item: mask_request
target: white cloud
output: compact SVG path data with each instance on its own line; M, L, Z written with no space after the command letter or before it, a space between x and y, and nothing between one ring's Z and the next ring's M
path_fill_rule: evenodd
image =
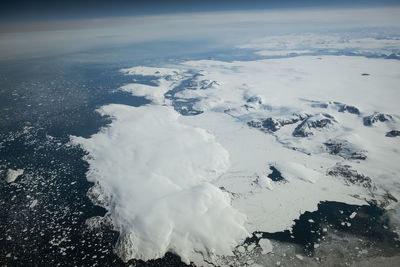
M235 12L218 12L148 16L129 17L68 21L61 21L37 24L21 25L1 25L2 32L0 42L0 59L28 58L63 54L99 48L103 48L154 41L171 40L180 41L184 40L191 41L197 40L210 42L223 47L231 47L247 43L251 40L261 36L288 33L328 31L342 31L373 27L382 27L397 28L400 15L400 7L390 8L338 9L310 9L245 11Z
M359 55L375 55L379 56L384 55L388 56L393 53L400 53L400 37L383 37L379 36L369 37L374 33L366 34L368 36L357 36L357 34L341 33L322 34L310 33L306 33L304 34L296 34L269 36L252 40L250 43L238 46L240 48L249 48L259 50L257 54L265 56L284 56L292 54L298 54L296 55L307 54L336 53L344 54L347 53L351 53Z
M101 194L91 196L99 202L98 196L103 201L102 205L107 207L112 217L113 225L121 233L115 252L125 261L134 258L146 260L162 257L168 250L181 256L183 261L194 260L194 254L199 253L205 255L230 255L234 246L248 235L244 227L245 216L231 207L229 195L211 183L229 168L229 155L225 149L215 141L214 137L203 129L193 127L180 123L180 117L172 108L159 106L146 106L137 108L120 105L110 105L101 108L100 112L104 115L111 115L114 119L111 125L88 139L73 137L73 142L80 145L90 153L88 180L98 183L94 191Z

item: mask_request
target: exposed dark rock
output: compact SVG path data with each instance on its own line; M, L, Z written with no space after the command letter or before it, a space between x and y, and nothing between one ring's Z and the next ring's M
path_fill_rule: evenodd
M322 129L327 128L331 125L336 121L333 116L332 116L328 114L320 114L313 116L309 117L296 127L292 134L297 137L307 137L314 134L312 129Z
M281 125L280 121L277 120L273 118L268 118L262 121L262 126L263 128L268 130L274 132L280 129L282 125Z
M217 81L202 80L199 84L201 90L202 88L203 90L213 88L220 85Z
M359 109L357 107L349 105L343 104L339 107L339 112L348 112L352 114L356 114L359 115L360 113Z
M262 128L262 121L249 121L251 122L247 122L247 124L249 127L256 128L260 128L258 129Z
M400 56L397 54L393 53L385 57L385 59L400 59Z
M262 104L263 102L262 98L259 96L253 96L249 98L248 98L246 102L249 103L255 103Z
M386 199L396 202L398 202L398 200L392 195L388 192L386 192L384 196Z
M386 208L390 204L394 202L398 202L398 200L391 194L387 191L381 196L376 195L377 189L370 177L359 173L348 165L344 165L337 163L336 165L327 171L327 175L334 176L342 177L347 185L353 184L361 186L368 190L372 198L366 201L371 205L373 205L382 208Z
M246 104L245 104L242 106L246 108L246 110L253 109L258 109L259 105L262 105L263 103L263 101L261 97L259 96L252 96L246 100Z
M331 139L324 143L324 144L328 152L333 155L337 155L345 159L365 160L368 157L362 152L364 151L359 151L347 141L345 140L331 140Z
M386 114L375 112L374 114L367 116L363 118L363 122L365 126L370 126L376 122L381 121L379 122L383 122L388 121L393 119L392 115Z
M331 107L337 109L338 109L339 112L347 112L353 114L359 115L360 114L360 110L356 107L351 105L344 104L340 102L333 101L325 102L315 101L311 101L311 106L315 108L325 108Z
M371 190L375 190L375 186L372 183L372 182L371 178L362 174L360 174L355 170L351 169L351 166L347 165L343 165L338 163L336 165L327 171L327 175L334 176L339 176L344 178L346 183L349 184L357 184L363 186L363 187Z
M311 115L306 113L295 113L297 114L293 114L293 115L298 117L300 121L302 121L310 117L311 117Z
M314 103L310 105L314 108L326 108L324 109L328 108L329 104L327 103Z
M370 202L370 204L373 204L378 206L382 208L384 208L388 206L389 205L394 202L398 202L398 200L391 194L387 191L382 195L382 199L380 201L373 199Z
M293 124L304 120L310 116L311 115L305 114L293 114L292 117L286 118L274 118L270 117L265 119L258 120L254 120L247 123L250 127L258 128L264 131L271 132L275 132L285 125Z
M389 132L385 135L388 137L395 137L400 136L400 131L398 130L393 130Z
M250 109L260 110L258 109L267 110L271 110L271 106L269 105L264 104L264 100L262 96L256 95L251 96L245 95L244 97L245 103L242 107L246 108L246 110L252 110Z
M277 182L281 182L286 180L282 177L282 176L280 171L273 166L270 166L270 170L273 172L271 173L266 177L269 177L272 181Z

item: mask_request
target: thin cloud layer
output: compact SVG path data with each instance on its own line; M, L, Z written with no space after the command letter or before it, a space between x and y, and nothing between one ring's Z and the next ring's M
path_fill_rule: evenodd
M216 44L220 46L231 47L248 43L252 40L261 36L295 32L336 31L354 30L355 28L382 27L390 28L398 27L398 17L400 17L400 8L395 7L391 8L337 9L286 10L194 13L190 14L160 15L98 19L72 20L34 24L6 24L0 25L1 38L0 45L1 59L25 59L35 57L51 56L88 50L95 48L104 48L135 44L152 41L171 40L181 41L188 40L200 40Z

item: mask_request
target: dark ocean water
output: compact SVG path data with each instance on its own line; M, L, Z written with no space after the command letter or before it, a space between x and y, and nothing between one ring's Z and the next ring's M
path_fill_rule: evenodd
M87 164L82 158L86 153L78 147L68 145L70 135L88 137L111 121L95 112L98 107L111 103L117 103L134 106L146 105L147 100L114 90L124 84L132 81L132 77L122 75L118 70L124 67L139 65L155 65L173 63L180 60L212 58L224 60L241 59L251 60L257 58L246 51L233 49L228 51L206 49L201 43L196 45L191 44L191 51L181 49L186 45L173 43L164 43L162 54L154 54L160 43L106 50L98 50L52 58L0 63L0 264L10 266L97 266L126 266L112 251L118 237L117 233L105 227L97 230L90 230L85 223L86 219L96 216L103 216L106 212L103 208L93 205L85 194L92 185L86 181ZM311 246L325 224L330 224L339 231L350 231L356 235L392 240L394 236L376 226L384 223L382 210L367 206L358 207L339 203L321 203L317 212L302 214L296 223L293 233L262 233L264 237L303 245L305 254L312 255ZM138 266L176 266L183 265L177 256L169 253L162 259L148 262L132 261L131 264ZM337 224L343 219L337 209L343 210L347 214L355 210L364 215L364 219L350 227L344 228ZM8 169L24 169L24 173L11 185L4 180ZM176 92L191 84L189 80L177 88ZM319 223L311 224L307 223L310 218ZM180 104L176 103L175 108L180 111ZM274 173L277 180L281 174Z
M62 58L15 62L1 65L0 88L0 145L0 263L10 266L63 266L67 265L88 266L126 266L112 251L113 247L118 237L117 233L105 228L95 231L88 229L85 223L86 219L95 216L103 216L106 212L103 208L93 205L86 195L92 184L86 181L85 174L89 166L82 158L86 153L78 147L73 147L68 144L70 135L89 137L110 121L94 111L104 104L115 103L136 106L147 104L147 100L114 90L124 84L130 82L133 78L122 75L118 70L124 66L116 64L90 63L67 61ZM180 259L169 253L163 260L153 261L145 265L155 266L179 265ZM24 173L12 185L5 182L8 169L24 169ZM34 207L30 207L34 201L38 203ZM144 265L139 260L135 265Z
M364 238L372 244L388 249L389 248L391 253L400 253L400 243L399 236L387 227L390 225L388 217L385 214L385 210L374 205L351 205L339 202L329 201L323 201L318 204L318 209L313 212L304 212L299 218L294 221L295 223L291 231L287 230L275 233L259 232L255 233L247 242L254 242L259 239L255 234L261 234L261 238L266 238L282 242L297 244L301 246L305 255L309 256L313 256L314 252L314 245L320 243L326 235L333 231ZM352 219L353 212L355 215Z

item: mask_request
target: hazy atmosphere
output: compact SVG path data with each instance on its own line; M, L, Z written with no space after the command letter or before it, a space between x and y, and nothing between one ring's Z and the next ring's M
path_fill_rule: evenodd
M164 1L61 1L8 1L0 5L0 264L6 266L321 266L398 266L400 261L400 166L400 87L400 6L398 1Z

